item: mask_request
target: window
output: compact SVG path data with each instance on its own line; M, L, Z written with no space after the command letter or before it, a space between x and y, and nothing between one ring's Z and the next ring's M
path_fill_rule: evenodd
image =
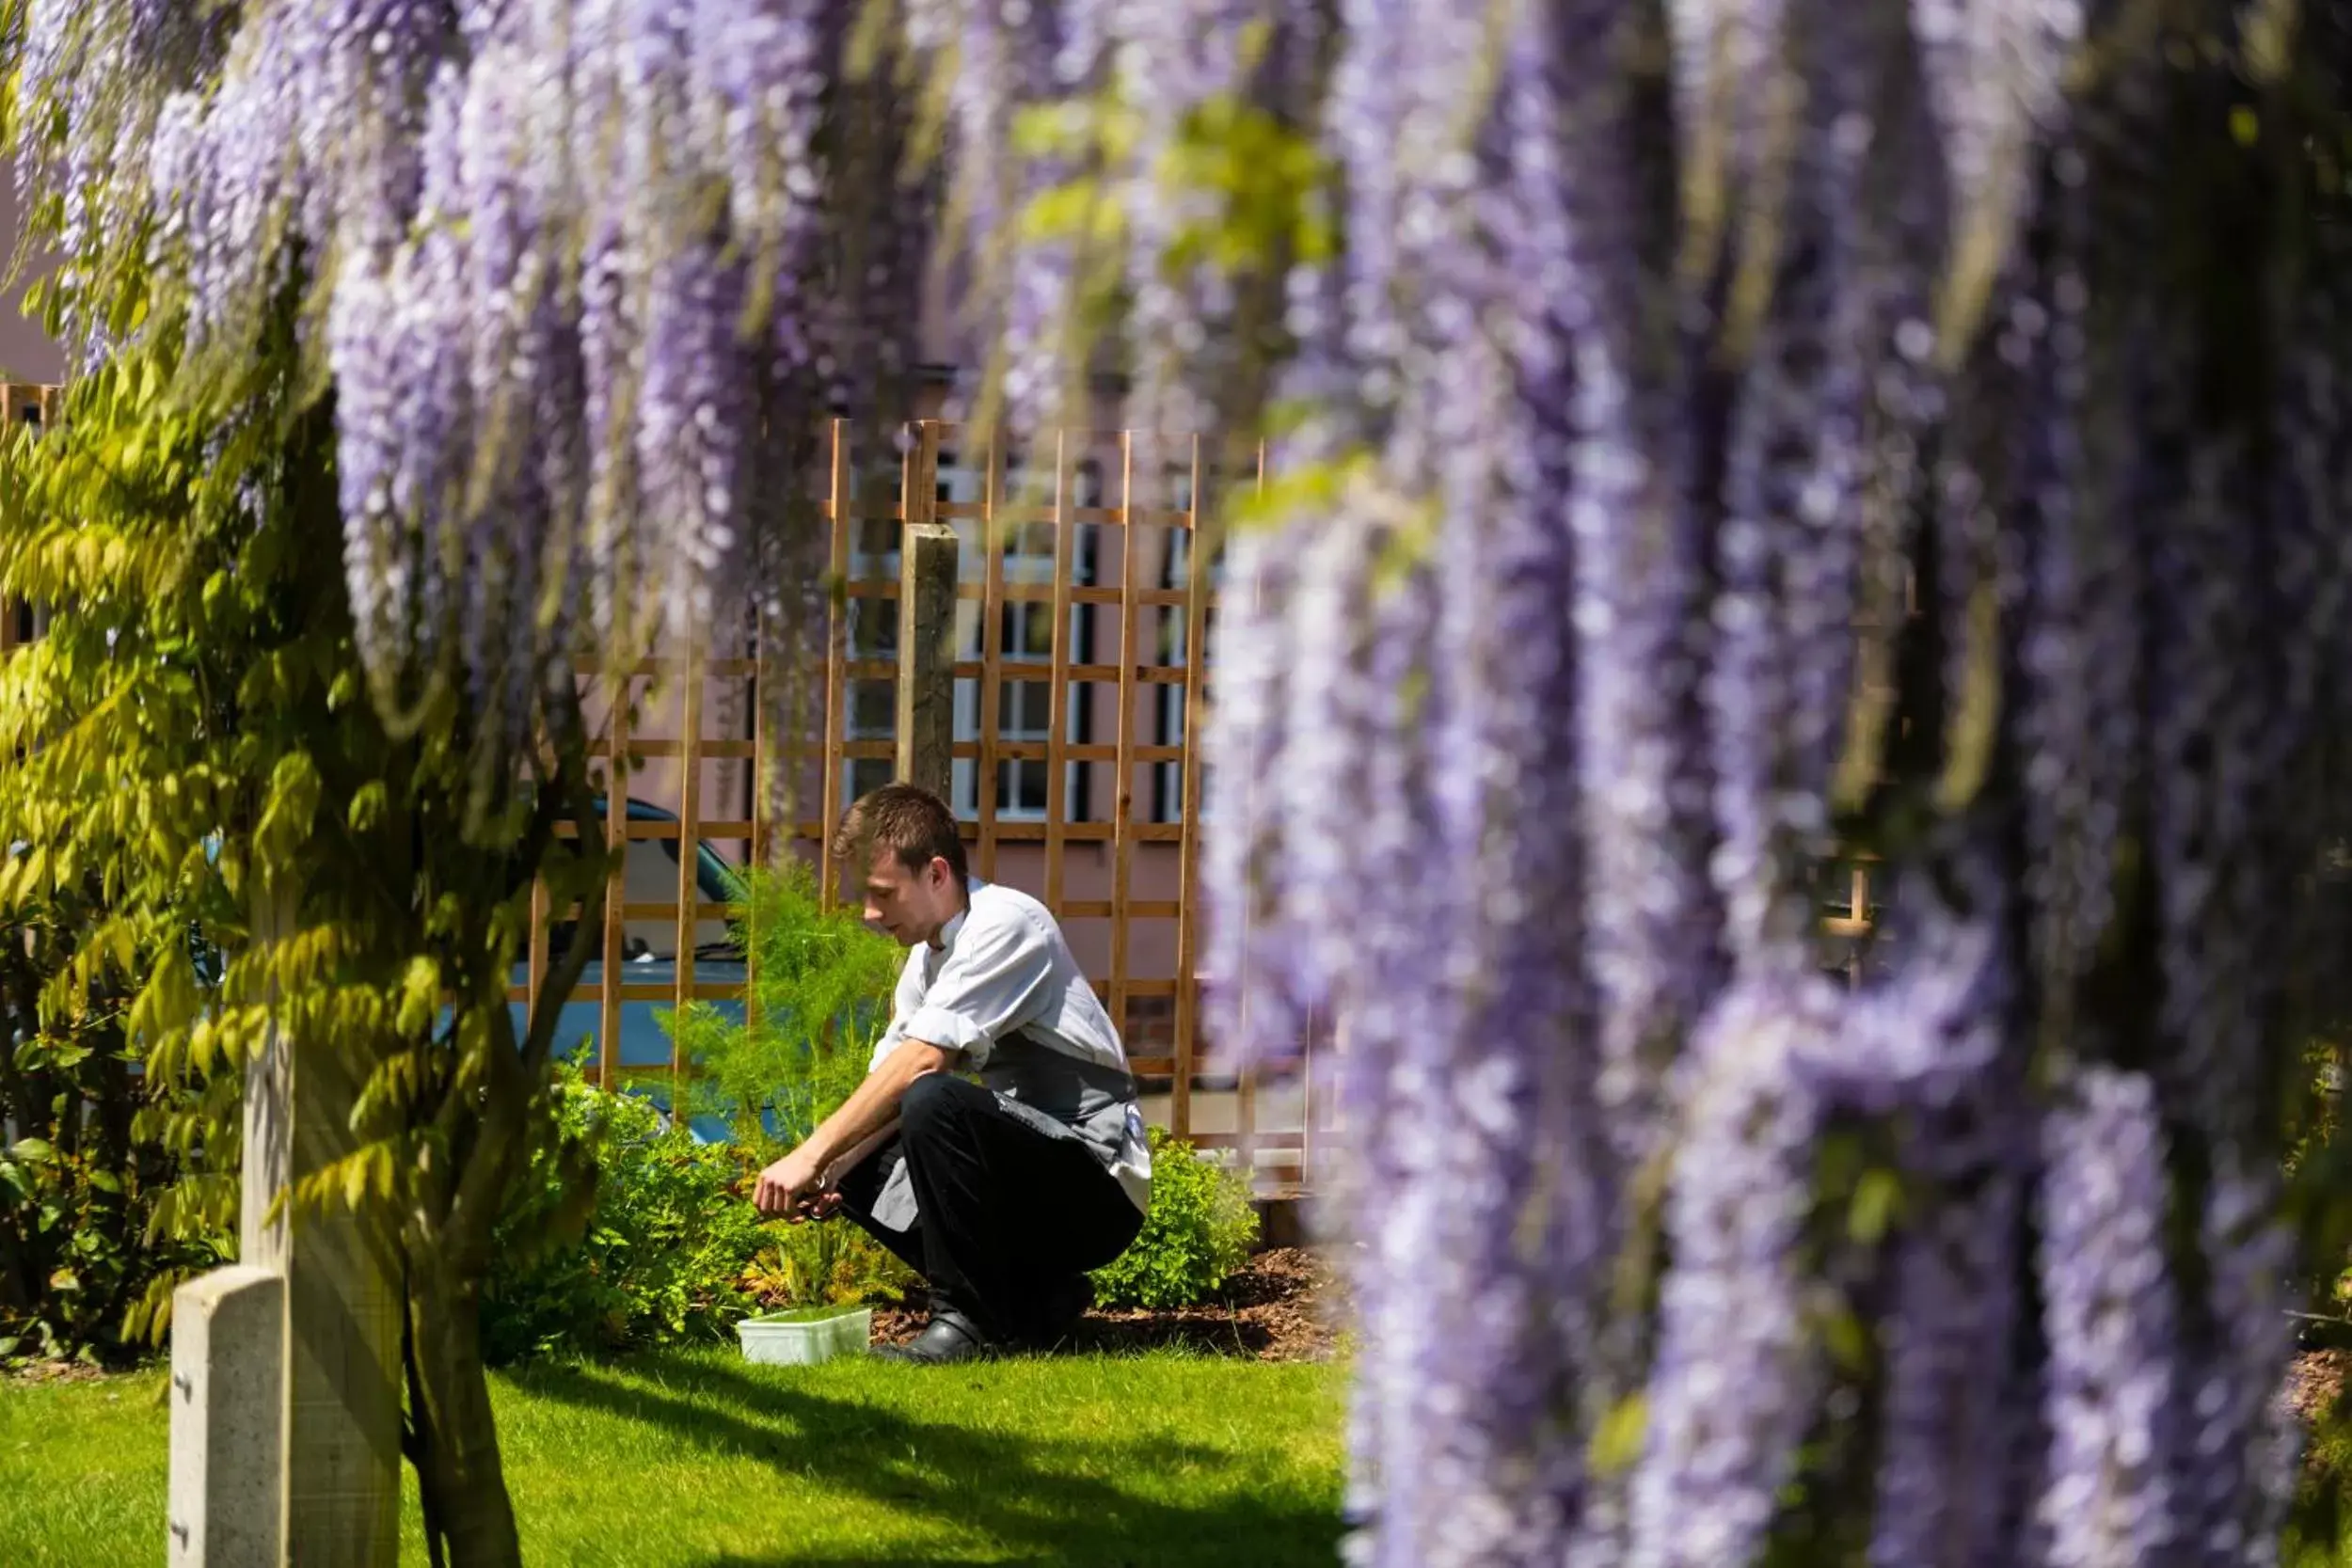
M898 606L895 599L853 595L846 601L847 656L851 661L896 659L898 643ZM859 518L851 525L848 574L852 583L896 582L899 569L899 524L891 518ZM845 738L853 741L891 740L896 731L894 683L886 678L849 680L845 693ZM858 757L844 762L844 802L850 801L891 782L895 772L895 761L886 757ZM874 495L895 496L899 483L899 467L893 458L852 467L854 496L860 502Z
M1023 596L1001 604L997 627L1001 668L1007 671L997 689L996 738L1004 742L1041 744L1052 736L1054 612L1050 599ZM1003 579L1009 590L1046 595L1055 583L1056 531L1049 521L1009 526L1003 535ZM1050 764L1040 756L1000 759L995 783L995 813L1001 820L1043 820L1049 805ZM977 502L984 497L984 477L941 453L937 497L942 501ZM968 678L957 682L955 736L960 743L979 739L982 704L979 680ZM987 568L979 520L955 519L962 546L960 575L967 580L984 581ZM976 662L984 657L980 603L968 599L958 606L958 657ZM954 806L960 816L976 817L978 812L977 762L964 757L954 763ZM1077 507L1102 506L1102 467L1090 460L1075 465L1071 502ZM1094 606L1071 607L1071 660L1081 664L1090 657ZM1074 819L1086 816L1086 764L1071 764L1065 780L1067 811ZM1074 529L1073 581L1089 581L1093 524ZM1092 736L1092 717L1084 702L1072 701L1068 721L1070 740L1083 742ZM1017 495L1023 458L1011 453L1000 495ZM1011 673L1022 665L1036 669L1035 675Z
M1161 665L1185 668L1188 680L1205 679L1205 672L1195 668L1193 650L1188 647L1187 610L1182 605L1164 608L1160 615L1160 635L1152 657ZM1186 744L1185 721L1189 686L1160 682L1154 685L1154 745L1173 748ZM1152 768L1152 821L1158 823L1180 822L1184 816L1183 762L1162 762ZM1191 530L1168 529L1157 586L1163 590L1177 591L1190 587L1193 546L1197 534ZM1188 511L1193 505L1190 470L1171 466L1163 478L1170 507ZM1214 623L1213 609L1203 618L1204 645Z

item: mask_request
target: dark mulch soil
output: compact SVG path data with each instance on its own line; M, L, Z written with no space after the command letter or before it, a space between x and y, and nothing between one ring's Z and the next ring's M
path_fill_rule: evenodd
M107 1368L80 1361L33 1360L0 1367L0 1379L23 1383L74 1383L98 1380L109 1374Z
M2286 1397L2298 1417L2308 1424L2324 1413L2343 1386L2348 1372L2352 1372L2352 1350L2320 1350L2297 1354L2290 1370Z
M1330 1263L1307 1249L1285 1247L1258 1254L1228 1280L1216 1302L1176 1309L1098 1308L1085 1315L1067 1348L1085 1353L1125 1353L1168 1348L1265 1361L1321 1361L1331 1357L1339 1333L1340 1286ZM872 1322L875 1343L900 1344L913 1338L923 1326L929 1307L917 1293L900 1309L877 1309Z

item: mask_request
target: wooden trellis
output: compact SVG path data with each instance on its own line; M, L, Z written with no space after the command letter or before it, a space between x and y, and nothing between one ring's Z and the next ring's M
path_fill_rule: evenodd
M771 695L788 672L782 652L751 634L669 650L623 673L582 664L603 789L635 806L606 811L606 841L620 848L603 916L594 967L568 1003L565 1036L594 1035L597 1079L682 1088L686 1064L662 1037L645 1047L654 1009L744 1003L741 964L712 956L734 911L699 875L706 849L729 863L803 856L830 899L850 880L829 854L826 831L855 794L895 775L895 690L908 679L945 682L954 690L953 791L977 875L1029 890L1054 911L1126 1041L1152 1117L1201 1146L1228 1150L1273 1191L1311 1185L1317 1145L1333 1130L1322 1079L1338 1047L1318 1021L1301 1048L1302 1068L1279 1084L1204 1072L1213 1057L1201 1034L1199 892L1202 724L1212 694L1208 659L1218 599L1213 533L1195 508L1207 478L1199 441L1127 432L1053 431L1009 451L948 422L911 422L887 461L864 461L846 421L834 425L816 504L834 584L801 723L782 724ZM953 527L961 540L957 643L946 659L907 661L897 641L898 539L922 524ZM1869 859L1855 855L1823 868L1824 934L1851 943L1855 982L1877 921ZM568 911L551 911L542 891L513 999L535 1001ZM57 417L56 388L0 385L10 421L47 424ZM36 636L43 620L30 606L0 605L0 649ZM1263 483L1263 464L1227 482Z
M897 739L884 697L908 678L952 682L958 724L949 753L974 874L1024 888L1053 909L1128 1045L1154 1117L1205 1147L1232 1148L1278 1189L1301 1183L1311 1141L1303 1097L1290 1126L1258 1126L1259 1085L1204 1077L1200 1024L1198 849L1205 660L1217 593L1195 503L1204 476L1197 440L1157 441L1136 433L1055 432L1017 452L981 447L960 452L961 426L916 421L883 483L866 483L848 424L834 425L819 515L827 531L834 594L806 734L776 735L762 687L785 678L783 662L748 638L739 657L693 648L614 676L586 668L598 713L597 765L661 816L606 812L609 842L676 846L675 895L650 899L624 856L609 893L597 959L571 1004L595 1009L596 1075L607 1084L666 1079L682 1089L684 1061L646 1059L644 1009L740 998L739 978L703 978L693 953L726 914L697 889L691 844L727 844L729 859L805 856L829 899L855 883L831 858L826 830L855 794L893 776ZM917 669L897 644L899 531L926 524L952 526L961 538L957 644L946 660ZM655 982L629 979L629 957L653 924L668 925L671 968ZM551 959L547 919L539 920L516 1001L533 998ZM722 781L714 762L748 768Z

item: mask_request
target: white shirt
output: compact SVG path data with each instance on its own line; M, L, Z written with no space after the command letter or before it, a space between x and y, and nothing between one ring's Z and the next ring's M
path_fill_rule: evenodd
M1041 903L1020 891L974 879L968 884L967 908L945 925L935 945L922 942L911 950L896 989L893 1020L875 1048L870 1066L875 1067L908 1038L960 1053L959 1067L975 1072L1025 1119L1040 1123L1039 1110L1089 1145L1138 1208L1148 1212L1151 1171L1149 1149L1123 1047L1113 1024L1078 967L1057 923ZM1021 1052L1015 1061L998 1061L998 1045L1016 1037L1044 1050ZM1082 1065L1052 1069L1054 1055Z

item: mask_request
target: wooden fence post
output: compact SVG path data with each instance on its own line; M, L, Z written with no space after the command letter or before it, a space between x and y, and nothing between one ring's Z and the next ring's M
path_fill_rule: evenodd
M938 426L928 421L921 427L919 454L907 472L900 559L898 664L896 696L896 771L898 779L932 791L943 800L951 800L956 604L961 544L953 528L934 521Z

